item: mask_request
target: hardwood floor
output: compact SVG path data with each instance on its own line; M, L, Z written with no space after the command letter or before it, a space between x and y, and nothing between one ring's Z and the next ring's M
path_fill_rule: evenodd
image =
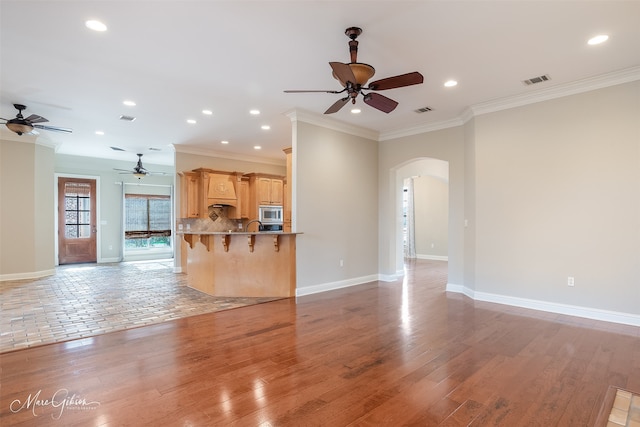
M640 391L640 328L606 323L474 301L461 295L446 293L446 262L420 261L409 265L404 283L379 282L295 299L287 299L233 310L209 314L78 340L1 354L0 425L44 425L113 426L118 425L361 426L521 426L592 426L610 385Z

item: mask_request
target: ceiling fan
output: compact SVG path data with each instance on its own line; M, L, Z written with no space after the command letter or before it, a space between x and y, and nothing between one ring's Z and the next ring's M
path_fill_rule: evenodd
M163 172L153 172L149 171L143 167L141 160L143 154L137 154L138 160L136 166L131 170L121 169L115 168L113 169L120 172L120 174L132 174L139 179L141 179L148 175L167 175Z
M40 123L48 122L49 120L41 116L33 114L26 118L23 118L22 111L26 109L26 106L21 104L13 104L18 111L16 118L8 119L0 118L1 120L5 120L7 128L19 135L28 134L37 134L39 133L33 129L36 128L50 131L54 131L67 133L71 133L72 129L39 124Z
M301 93L314 92L333 93L337 94L346 92L346 96L340 99L327 109L323 114L331 114L337 112L350 100L354 105L358 94L362 94L364 102L372 107L389 114L397 107L398 102L374 92L366 93L362 91L377 91L391 89L423 83L424 77L418 72L413 72L374 81L365 86L367 82L375 74L375 69L371 65L357 62L358 42L356 38L362 33L362 29L357 27L346 28L345 34L350 38L349 47L351 62L347 64L336 62L329 63L333 71L333 77L337 79L343 87L341 91L329 90L285 90L284 93Z

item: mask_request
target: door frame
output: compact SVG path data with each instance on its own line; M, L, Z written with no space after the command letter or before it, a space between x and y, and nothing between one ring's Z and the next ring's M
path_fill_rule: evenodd
M54 212L54 265L59 267L59 242L58 233L59 229L58 198L58 184L59 178L67 178L90 179L96 181L96 263L102 262L101 247L101 236L100 203L101 197L100 176L92 175L75 174L67 173L54 173L54 204L53 208Z

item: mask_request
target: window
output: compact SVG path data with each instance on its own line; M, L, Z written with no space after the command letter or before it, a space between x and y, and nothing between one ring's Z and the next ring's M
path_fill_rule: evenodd
M171 248L171 201L170 196L125 194L125 249Z
M91 214L91 188L89 183L65 182L65 239L84 238L89 238L91 235L91 224L90 220Z

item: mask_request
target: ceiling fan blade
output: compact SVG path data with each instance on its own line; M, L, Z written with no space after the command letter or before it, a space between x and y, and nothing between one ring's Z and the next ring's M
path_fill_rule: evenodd
M334 73L337 77L340 82L351 82L354 86L356 83L356 79L351 68L348 64L337 62L329 62L330 65Z
M384 90L391 89L423 83L424 77L418 72L413 72L404 74L383 79L375 81L370 83L368 89L371 90Z
M346 97L339 100L329 107L324 113L325 114L330 114L334 113L338 111L349 101L350 97Z
M25 120L33 124L34 123L39 123L48 122L49 120L43 117L38 115L33 114L28 117Z
M136 171L131 170L115 168L113 168L113 170L118 171L129 173L133 173Z
M42 125L35 124L33 127L40 129L51 131L61 132L68 133L72 133L72 129L52 126Z
M284 90L285 93L329 93L334 94L343 92L345 89L341 90L343 91L327 90Z
M384 112L389 113L394 110L397 106L398 102L377 93L369 93L363 97L365 103L372 107Z

